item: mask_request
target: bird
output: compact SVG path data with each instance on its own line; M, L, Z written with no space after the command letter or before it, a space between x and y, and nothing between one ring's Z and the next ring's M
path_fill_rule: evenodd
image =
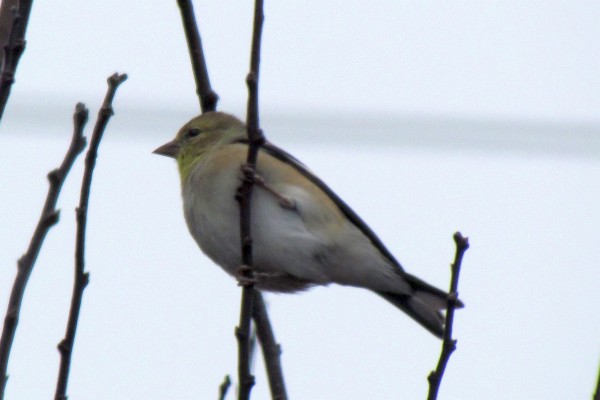
M441 311L447 308L449 294L407 272L372 230L339 196L297 159L266 140L259 149L254 175L254 188L251 200L251 222L250 227L253 247L252 282L256 289L269 292L294 293L320 285L336 284L367 289L377 294L401 310L438 338L443 338L445 318ZM249 143L245 123L229 113L210 111L195 117L181 127L174 139L157 148L153 153L173 158L177 161L181 183L184 217L191 235L205 254L229 274L240 279L242 266L240 232L240 214L236 191L242 182ZM464 304L457 299L457 309Z

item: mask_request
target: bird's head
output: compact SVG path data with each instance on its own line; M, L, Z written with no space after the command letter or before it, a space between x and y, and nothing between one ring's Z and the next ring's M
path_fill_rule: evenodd
M181 177L183 183L185 182L190 172L195 164L203 159L204 156L222 146L246 137L246 129L244 123L234 116L226 113L218 112L207 112L196 117L185 124L179 131L174 139L157 148L153 153L170 157L176 159Z

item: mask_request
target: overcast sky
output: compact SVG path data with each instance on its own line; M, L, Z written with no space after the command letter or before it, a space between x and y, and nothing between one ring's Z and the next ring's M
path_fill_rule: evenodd
M378 1L374 3L353 0L316 2L267 2L261 73L261 102L265 112L283 111L287 113L340 111L461 116L490 116L598 121L600 82L600 3L593 1L500 2ZM81 99L90 102L102 90L105 75L116 70L130 73L131 79L121 93L123 105L196 111L192 76L178 11L173 2L66 1L41 2L33 8L28 34L28 46L17 77L16 101L25 96L58 96L68 104ZM243 110L246 90L243 77L247 74L252 12L251 2L235 0L225 3L214 1L195 2L213 84L221 96L223 109Z

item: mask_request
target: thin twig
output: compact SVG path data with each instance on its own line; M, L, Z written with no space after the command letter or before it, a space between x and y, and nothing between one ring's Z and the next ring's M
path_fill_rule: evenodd
M231 381L229 375L226 375L224 379L224 380L219 387L219 400L225 400L228 391L231 385Z
M600 369L598 373L598 378L596 386L594 395L593 396L593 400L600 400Z
M99 145L110 117L114 114L112 104L118 86L128 78L126 74L120 75L116 73L108 78L108 89L102 106L99 112L90 142L90 146L86 155L84 173L81 188L79 205L76 210L77 225L75 259L75 273L72 297L65 337L57 346L61 356L60 366L55 396L55 400L67 400L66 392L73 347L82 300L83 292L89 281L89 273L84 271L85 253L85 233L92 176L96 161Z
M10 93L19 60L25 49L26 44L25 35L31 10L32 0L19 0L17 8L12 8L12 25L9 32L8 41L4 47L4 56L2 66L2 71L0 75L0 119L2 118Z
M249 143L246 165L242 169L245 178L236 195L240 205L240 225L242 256L242 281L243 287L239 326L236 330L236 335L238 339L238 365L239 387L238 400L248 399L254 383L254 377L250 374L249 342L250 328L254 296L255 291L252 282L252 262L253 254L251 232L251 221L250 206L256 165L259 149L265 141L263 134L259 126L258 97L258 83L260 59L260 47L262 31L263 15L263 0L255 0L250 68L246 81L248 87L247 132Z
M448 298L446 317L441 354L435 371L432 371L428 377L429 385L429 389L428 400L433 400L437 399L438 392L440 387L444 372L451 355L456 348L457 341L452 338L452 332L454 312L457 304L458 296L458 283L460 270L464 254L469 247L468 238L462 236L461 232L457 232L453 235L456 246L456 252L454 261L451 267L451 283Z
M178 4L180 9L183 24L186 37L195 80L202 113L211 111L215 111L219 98L218 94L211 88L205 58L203 51L201 39L197 25L191 0L178 0Z
M281 347L276 341L271 326L265 304L261 293L257 291L254 296L253 318L256 326L258 338L261 346L266 367L272 400L286 400L287 396L280 358L281 354Z
M250 320L253 299L252 296L253 289L252 284L243 284L240 316L240 322L235 332L238 343L238 372L239 388L238 399L243 400L249 399L251 390L255 382L254 376L251 374L250 365L250 358L251 354L250 347Z
M7 367L12 344L14 339L26 286L47 233L52 226L59 221L59 211L55 208L61 188L76 158L84 149L86 141L82 134L89 113L83 104L79 103L76 107L74 115L74 131L69 148L62 163L59 168L52 171L48 174L49 188L45 203L39 220L26 253L19 259L17 274L14 281L4 322L2 334L0 341L0 400L4 399L5 388L7 379Z

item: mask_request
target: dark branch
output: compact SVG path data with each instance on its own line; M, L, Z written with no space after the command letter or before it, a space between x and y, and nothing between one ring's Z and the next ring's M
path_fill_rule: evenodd
M31 10L32 0L20 0L17 7L11 8L12 18L12 23L9 31L7 43L4 46L4 55L2 65L2 71L0 75L0 119L2 118L10 93L17 67L21 56L24 51L26 45L25 34ZM8 12L4 8L3 13Z
M597 383L596 386L595 392L593 396L593 400L600 400L600 370L599 370Z
M468 238L463 237L459 231L454 234L454 239L456 246L456 252L454 261L452 265L451 283L449 292L444 333L443 338L442 349L436 369L430 373L428 378L429 384L429 389L428 400L433 400L437 399L438 392L440 387L444 372L451 355L456 348L457 341L452 338L452 332L454 312L457 304L458 294L458 283L460 270L464 254L469 247Z
M242 297L240 315L240 322L235 332L238 343L238 372L239 388L238 399L243 400L249 399L251 389L255 383L255 379L250 370L251 349L250 340L250 318L253 298L252 293L254 289L250 283L248 286L245 285L242 290Z
M50 228L59 221L59 211L55 208L61 188L76 158L84 149L86 142L83 136L83 129L87 120L88 111L83 104L78 103L74 115L74 131L70 146L60 167L48 173L49 188L45 203L39 220L26 253L19 259L17 274L14 281L4 322L2 334L0 341L0 400L4 398L5 387L7 379L7 367L10 353L16 330L25 289L43 242Z
M225 400L228 391L231 385L231 381L229 375L226 375L224 379L224 380L219 387L219 400Z
M263 4L261 0L255 0L250 69L246 80L249 93L246 125L249 145L246 164L242 169L245 178L236 196L240 204L240 226L243 269L241 269L243 286L240 316L240 323L236 331L239 346L238 353L238 365L239 387L238 400L249 399L251 389L254 384L254 378L250 372L249 342L251 318L255 291L252 282L252 261L253 255L251 231L251 217L250 208L255 171L259 148L264 142L264 137L259 127L258 104L258 82L260 58L260 45L262 32L263 12Z
M84 269L85 255L85 234L87 219L87 214L93 170L95 166L99 145L110 117L114 114L112 104L118 86L127 79L127 75L115 74L108 78L108 89L102 106L99 111L88 151L86 156L84 173L81 188L79 205L76 210L77 229L76 236L75 265L75 273L73 290L65 338L57 345L61 356L60 366L55 396L55 400L67 400L66 391L74 342L84 289L88 285L89 275Z
M271 394L272 400L283 400L287 399L287 395L284 380L280 358L281 354L281 347L276 341L271 326L264 301L260 292L256 291L254 295L253 317L255 324L259 341L261 345L265 362Z
M4 49L8 42L10 34L12 30L14 19L14 9L17 9L20 0L2 0L0 3L0 49ZM0 52L0 66L3 64L4 56L3 52Z
M177 0L180 10L193 70L202 113L211 111L215 111L219 98L217 93L211 88L205 58L203 51L201 39L197 25L191 0Z

